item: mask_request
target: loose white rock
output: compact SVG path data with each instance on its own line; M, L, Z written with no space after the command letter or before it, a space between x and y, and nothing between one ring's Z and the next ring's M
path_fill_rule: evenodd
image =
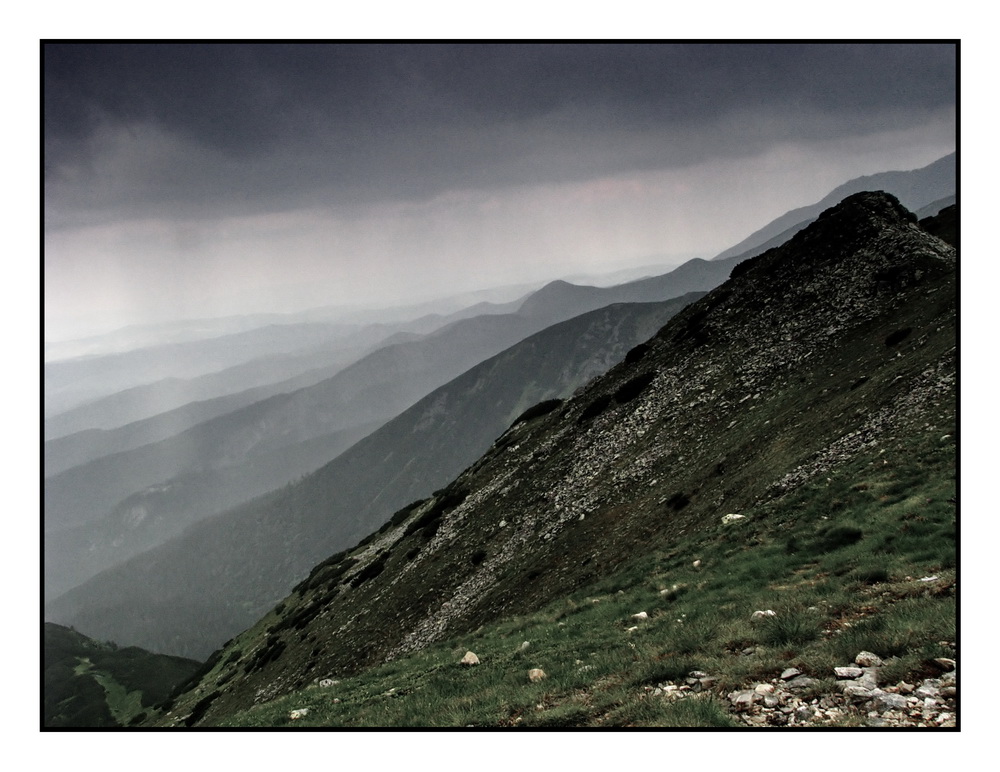
M460 662L460 664L468 666L479 665L480 661L477 655L471 651L467 651L466 653Z
M734 692L729 694L729 699L735 710L740 711L744 711L749 709L759 697L753 690L745 690L744 691Z
M854 663L862 667L877 667L882 665L882 661L880 657L871 652L863 651L858 653Z

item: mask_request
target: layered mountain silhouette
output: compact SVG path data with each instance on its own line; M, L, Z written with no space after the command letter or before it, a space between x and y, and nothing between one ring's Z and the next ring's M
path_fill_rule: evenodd
M45 479L46 593L50 599L107 568L179 534L187 526L271 490L319 468L373 429L460 373L531 334L576 315L617 303L654 302L712 288L724 280L739 257L724 261L694 260L665 275L607 288L574 285L556 280L526 298L515 313L495 313L505 306L491 305L490 314L461 318L427 335L383 346L327 379L306 387L272 395L246 404L253 397L292 387L304 378L316 378L316 371L279 384L192 405L99 435L103 443L87 432L47 443L62 464L71 453L88 460ZM121 440L127 449L90 458L102 444L106 450ZM208 420L190 425L199 414L211 416ZM227 405L240 406L233 411L218 414Z
M56 438L46 443L45 526L46 616L100 637L190 656L203 656L265 611L318 561L372 533L399 507L442 486L474 461L500 432L536 401L560 416L566 407L555 402L622 359L626 352L694 297L664 304L663 299L712 289L745 269L747 258L786 249L829 215L828 206L847 194L878 182L923 217L925 229L954 245L957 241L954 201L954 154L915 172L891 172L850 181L813 206L793 210L712 260L692 260L668 274L603 289L554 281L520 301L482 305L397 325L371 325L348 345L344 336L351 326L313 323L244 331L226 338L198 340L103 358L83 358L46 368L46 393L65 405L129 382L136 370L176 375L162 353L189 348L191 379L168 379L136 386L54 417L46 426ZM147 415L151 405L178 405L174 410L120 426L123 417ZM342 364L364 345L382 346L348 368ZM236 364L219 373L197 373L226 358ZM107 385L107 361L115 362L119 385ZM267 353L282 351L294 340L299 353ZM221 548L225 532L241 535ZM706 335L700 326L689 334L700 341Z
M157 650L203 656L254 619L303 576L314 563L331 552L349 546L383 523L397 507L442 485L478 457L515 417L539 400L562 398L616 362L697 296L688 296L660 303L612 305L547 328L477 366L437 390L302 481L188 530L182 537L98 576L48 605L47 617L72 624L98 637L141 644Z
M166 378L113 393L57 415L46 421L45 475L49 477L90 460L164 439L199 423L272 396L312 385L329 377L368 351L361 349L326 348L299 355L288 354L263 357L209 374L191 378Z
M432 496L400 510L378 531L355 548L323 560L269 616L212 656L209 673L183 705L201 699L189 724L232 712L299 688L328 673L350 673L512 614L525 613L612 572L631 556L669 547L678 537L718 523L720 517L781 497L903 433L954 418L956 363L956 254L953 247L920 227L915 216L884 192L864 192L829 209L786 243L740 265L727 282L674 316L662 329L565 402L544 402L515 421L481 458ZM378 456L368 438L369 453L345 462L345 473L332 464L306 482L226 517L233 535L250 523L284 541L282 556L297 554L297 541L318 540L337 520L332 510L348 496L348 473L363 475ZM93 585L82 625L138 627L178 598L169 592L143 593L136 589L183 555L177 544ZM284 560L247 548L236 557L218 548L201 555L197 583L207 595L238 570L242 579L295 574ZM434 395L422 404L423 416L434 413ZM279 514L295 510L294 521L277 525ZM98 610L97 595L110 599ZM378 521L361 517L370 530Z
M430 314L394 322L347 323L322 321L276 324L221 336L46 363L46 395L85 390L95 397L69 409L46 411L46 475L54 474L54 467L66 468L57 439L71 439L73 434L95 429L112 430L196 402L216 410L203 420L275 394L306 387L332 376L339 369L384 345L414 339L468 317L514 312L521 301L508 304L481 303L446 315ZM253 397L232 403L230 408L222 397Z
M46 363L44 370L46 418L54 418L58 414L111 394L165 378L181 379L201 376L246 363L259 358L301 351L315 347L329 347L352 333L352 328L346 325L319 323L275 325L206 339L167 344L101 356L86 356ZM45 435L52 438L58 424L53 422ZM266 368L263 378L271 371Z

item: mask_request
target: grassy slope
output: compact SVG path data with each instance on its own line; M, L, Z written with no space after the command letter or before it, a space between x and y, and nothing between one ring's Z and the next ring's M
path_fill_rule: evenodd
M875 448L835 471L772 503L744 512L745 520L680 539L672 549L641 556L618 573L531 614L503 620L323 688L313 686L227 718L221 726L682 726L727 726L731 724L722 695L754 680L775 677L786 667L796 667L817 678L829 678L834 666L851 661L858 651L869 650L891 659L885 671L890 679L913 679L926 674L927 659L954 655L955 625L955 448L952 411L944 405L932 423L884 448ZM713 691L694 699L672 703L647 698L644 686L683 678L693 669L720 677ZM483 664L469 668L457 664L467 648L477 653ZM756 624L749 618L755 609L775 609L774 620ZM549 677L535 684L527 681L529 668L542 668ZM291 710L309 708L305 718L290 719ZM650 616L643 622L630 617L642 610ZM940 577L935 583L918 581L931 574ZM753 657L738 652L756 646Z
M46 623L44 633L44 698L42 724L47 727L108 727L123 726L152 712L152 706L164 700L177 683L191 675L200 666L196 661L156 654L133 647L120 648L90 639L71 629Z

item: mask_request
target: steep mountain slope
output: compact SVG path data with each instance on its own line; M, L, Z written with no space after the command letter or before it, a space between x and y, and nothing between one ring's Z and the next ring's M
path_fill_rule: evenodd
M79 526L46 533L44 561L46 598L55 597L106 569L166 542L182 533L187 527L245 501L280 487L290 479L310 472L341 453L379 427L380 421L338 431L285 448L254 454L238 465L218 468L208 467L180 474L164 484L151 486L124 499L106 516Z
M754 233L744 240L716 256L713 260L723 260L738 255L746 257L754 256L782 243L815 220L820 213L848 196L862 191L881 190L892 194L907 208L915 212L935 202L946 205L946 201L939 201L955 194L957 185L956 174L957 154L952 153L920 169L909 171L891 171L855 178L839 186L817 203L789 211Z
M952 204L943 208L935 215L920 220L921 227L946 242L957 248L959 227L957 205Z
M51 598L135 553L134 549L149 548L188 525L311 472L345 449L344 439L362 427L373 428L460 373L528 335L580 313L618 302L653 302L713 287L725 279L738 258L714 263L694 260L663 276L610 288L582 287L554 281L521 302L519 312L460 319L420 339L386 345L328 379L294 392L278 394L209 420L161 440L91 460L45 479L45 527L54 548L46 550L46 595ZM263 474L257 474L267 457L273 459ZM163 416L167 423L178 416Z
M114 727L142 721L154 705L167 699L173 689L196 673L201 664L193 660L156 654L133 647L123 648L93 640L69 628L46 623L43 632L43 702L42 725L46 727Z
M211 658L211 670L196 690L175 703L171 716L208 722L303 687L322 676L348 674L473 631L507 615L528 613L616 571L636 556L670 550L692 535L713 533L722 517L775 505L778 528L802 529L822 551L862 540L866 523L835 522L844 502L829 501L816 513L794 499L804 485L831 484L843 467L881 469L909 450L896 439L950 431L955 422L956 260L955 249L921 229L897 200L880 192L851 195L785 244L743 264L728 282L677 315L657 335L568 401L513 425L483 457L433 497L398 512L386 527L354 550L326 559L268 616ZM892 526L902 536L930 515L931 500L908 496L909 483L898 481L867 506L906 502ZM720 542L716 559L740 552L761 536L752 526ZM816 566L805 549L797 572ZM839 609L830 608L828 624L842 624ZM750 562L744 582L757 581ZM837 489L863 493L846 482ZM892 552L890 532L881 549ZM814 522L797 523L809 511Z
M303 481L191 529L180 538L93 579L46 606L47 618L72 624L93 635L203 657L227 637L246 626L289 590L318 559L352 544L382 524L394 509L448 481L482 453L515 416L540 399L563 397L622 358L629 349L646 338L694 298L686 297L655 304L617 305L595 311L544 330L474 368L435 391Z

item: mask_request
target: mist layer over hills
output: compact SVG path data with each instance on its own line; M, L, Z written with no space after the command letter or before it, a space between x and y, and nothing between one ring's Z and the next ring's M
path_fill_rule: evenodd
M298 388L320 380L382 345L418 337L467 317L515 312L521 301L505 304L481 303L446 314L428 314L400 321L356 323L317 321L265 326L228 335L46 363L46 392L53 391L60 405L46 409L45 433L48 440L92 428L111 429L191 403L269 385L287 392L295 387L295 378L300 378ZM83 404L71 408L65 405L83 400Z
M179 533L184 527L313 471L368 432L444 382L514 342L569 317L619 302L651 302L717 286L740 258L718 261L693 260L667 274L602 289L554 281L516 304L516 313L499 313L504 305L490 305L489 314L467 317L471 309L452 314L458 319L427 335L398 343L388 343L335 375L311 386L286 392L304 380L315 380L324 370L309 372L292 380L192 405L94 437L90 430L46 443L46 454L53 454L53 473L45 482L46 532L52 534L46 552L46 597L54 597L93 575ZM83 462L54 473L74 456ZM118 441L125 447L120 452L108 452ZM194 423L203 414L210 420ZM222 413L230 405L240 409Z

